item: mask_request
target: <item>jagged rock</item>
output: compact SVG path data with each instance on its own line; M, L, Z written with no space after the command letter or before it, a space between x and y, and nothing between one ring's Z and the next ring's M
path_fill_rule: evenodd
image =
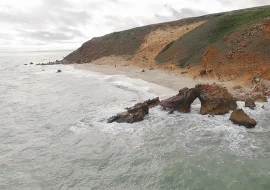
M63 72L59 69L58 68L57 73Z
M245 103L245 107L250 107L248 108L253 109L257 106L256 105L252 99L250 98L246 100Z
M236 101L233 97L228 91L227 88L221 86L216 84L209 85L207 84L200 84L195 87L199 92L199 98L201 102L201 106L200 113L204 115L206 114L219 115L225 114L229 112L231 110L235 110L237 107Z
M209 85L205 84L196 85L196 87L191 89L185 88L180 90L177 95L162 101L160 104L164 110L171 111L168 113L172 113L177 110L178 111L184 113L190 112L190 108L193 101L198 97L201 102L201 106L200 113L204 115L206 114L217 115L226 114L231 110L235 110L237 107L236 101L228 91L227 89L223 87L216 84Z
M126 108L127 110L127 111L116 115L108 119L108 123L116 122L119 123L132 123L136 122L141 121L143 120L145 115L149 113L149 108L147 104L148 103L139 103L130 108Z
M197 90L193 88L192 89L184 88L182 89L181 89L177 95L162 101L161 102L160 104L164 110L168 110L170 112L168 113L173 113L174 111L178 111L183 113L187 113L190 112L191 105L194 100L199 96L199 94Z
M142 103L135 104L133 107L124 108L128 111L116 115L108 119L108 123L116 122L121 123L132 123L136 122L141 121L143 120L145 115L149 113L149 108L155 107L156 106L160 104L160 102L159 97L156 98L147 100Z
M248 116L242 109L238 109L234 111L233 111L230 117L230 119L233 123L241 126L245 126L247 128L254 128L256 126L257 122L253 119Z
M149 108L151 108L155 107L160 104L160 101L158 96L157 98L146 100L148 101L142 102L147 104Z

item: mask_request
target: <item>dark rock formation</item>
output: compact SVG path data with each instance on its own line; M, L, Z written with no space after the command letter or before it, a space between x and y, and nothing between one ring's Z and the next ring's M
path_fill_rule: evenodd
M160 104L160 101L158 96L157 98L146 100L148 101L142 102L147 104L149 108L151 108L155 107Z
M143 72L145 72L144 68L142 71Z
M209 85L207 84L200 84L195 87L198 90L199 94L199 98L201 102L201 106L200 113L204 115L207 114L216 115L220 115L228 113L231 110L235 110L237 107L236 101L233 97L228 91L225 87L220 86L216 84Z
M28 64L23 64L26 65Z
M233 123L241 126L245 126L247 128L254 128L256 126L257 122L253 119L248 116L242 109L238 109L234 111L233 112L230 117L230 119Z
M33 65L33 62L31 62L30 65Z
M116 115L108 119L108 123L116 122L119 123L132 123L136 122L141 121L143 120L145 115L149 113L149 108L147 104L145 103L139 103L132 107L128 108L127 109L126 107L127 111Z
M133 107L126 108L127 111L116 115L108 119L108 123L116 122L121 123L132 123L136 122L141 121L144 119L145 115L149 113L149 108L155 107L155 106L159 105L160 101L158 97L154 99L150 99L142 103L135 104Z
M53 62L43 63L39 63L35 65L51 65L64 64L72 64L73 62L68 61L64 59L60 61L57 60Z
M217 115L227 114L231 110L235 110L237 107L236 101L228 91L227 89L221 86L215 84L209 85L204 84L196 85L196 87L191 89L185 88L180 90L177 95L165 100L161 101L160 105L161 105L164 110L169 110L171 114L175 111L178 111L184 113L190 112L190 108L193 101L198 97L201 102L201 108L200 113L204 115L206 114Z
M166 110L171 111L168 113L173 113L174 111L178 111L183 113L187 113L190 112L190 108L192 103L195 99L199 97L199 93L196 89L192 88L194 89L182 88L177 95L162 101L161 102L160 104L164 110Z
M59 69L58 68L57 73L63 72Z
M252 99L250 98L246 100L245 103L245 107L250 107L248 108L253 109L257 106L256 105Z

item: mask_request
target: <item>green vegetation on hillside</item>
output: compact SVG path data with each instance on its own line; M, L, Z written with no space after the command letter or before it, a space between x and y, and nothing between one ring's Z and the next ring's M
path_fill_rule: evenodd
M155 60L159 63L165 63L168 61L172 60L176 61L178 66L183 67L194 64L199 64L202 56L206 51L210 45L217 44L222 45L222 38L232 32L234 32L246 25L249 26L270 16L270 5L265 7L255 8L237 11L216 15L212 17L205 23L199 26L181 37L172 44L168 44L156 57Z
M219 40L225 35L232 31L238 27L243 26L241 25L249 24L256 21L260 19L266 18L266 17L270 16L270 8L260 8L260 9L245 11L242 12L232 13L222 16L219 21L215 30L211 33L209 41L211 43L215 42Z

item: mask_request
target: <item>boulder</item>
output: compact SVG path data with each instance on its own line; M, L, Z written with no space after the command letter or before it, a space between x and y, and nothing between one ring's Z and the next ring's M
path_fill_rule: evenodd
M220 115L228 113L231 110L235 110L237 107L236 101L233 97L228 91L227 88L221 86L214 83L214 84L211 85L207 84L202 84L196 85L195 89L199 92L199 98L201 102L201 106L200 113L204 115L207 114L216 115Z
M57 73L63 72L59 69L58 68Z
M186 88L182 88L177 95L162 101L161 102L160 104L164 110L168 110L170 112L168 113L173 113L174 111L178 111L183 113L187 113L190 112L191 105L195 99L199 97L199 92L194 88L190 89Z
M145 72L144 68L142 71L143 72Z
M107 122L110 123L114 122L121 123L131 123L138 122L143 120L145 115L149 113L149 108L147 104L145 103L139 103L132 107L128 108L126 108L127 110L128 111L118 114L117 115L110 118L109 118Z
M30 65L33 65L33 62L31 62Z
M245 126L247 128L254 128L256 126L257 122L253 119L248 116L242 109L238 109L234 111L233 111L230 117L230 119L233 123L241 126Z
M250 107L248 108L253 109L257 106L256 105L252 99L250 98L248 98L245 102L245 107Z

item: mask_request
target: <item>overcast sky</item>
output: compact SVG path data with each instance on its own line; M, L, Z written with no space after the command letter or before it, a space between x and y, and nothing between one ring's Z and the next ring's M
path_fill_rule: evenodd
M76 49L84 42L94 37L121 30L149 24L180 19L182 18L195 16L250 7L270 4L268 0L0 0L0 52L11 51L26 51L45 50L68 49Z

